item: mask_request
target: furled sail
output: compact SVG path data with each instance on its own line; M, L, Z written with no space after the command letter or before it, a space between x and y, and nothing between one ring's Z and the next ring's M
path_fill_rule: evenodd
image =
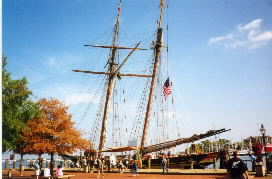
M145 154L162 150L171 148L185 143L189 143L206 138L212 136L229 131L232 129L227 129L227 131L225 128L218 130L211 130L203 134L198 134L200 135L195 134L192 136L188 138L182 138L170 141L157 144L149 146L143 148L142 153L143 154Z

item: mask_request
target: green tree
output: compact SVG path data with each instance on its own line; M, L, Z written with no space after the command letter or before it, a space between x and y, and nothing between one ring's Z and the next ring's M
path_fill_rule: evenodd
M209 152L209 148L211 147L212 143L210 140L206 139L207 140L201 141L201 148L203 148L204 152Z
M230 141L226 139L221 139L214 141L210 141L209 139L205 139L207 140L204 140L197 144L194 145L196 145L195 148L200 150L197 151L203 150L201 151L204 152L209 152L211 148L212 146L214 151L216 151L217 147L220 147L217 149L219 149L226 145L229 145ZM193 150L190 146L190 151L194 151Z
M27 85L28 83L25 77L20 79L14 80L11 78L11 74L7 71L6 67L7 63L7 57L3 56L2 59L2 107L3 111L2 118L2 148L3 152L10 150L16 150L17 144L21 137L21 133L22 129L26 127L27 122L33 115L32 113L35 107L34 103L30 102L29 98L32 93L30 89L29 89Z
M217 145L218 143L221 147L225 145L229 145L230 144L230 140L224 139L220 139L217 141Z
M25 101L20 109L21 118L20 119L25 123L26 123L30 120L34 118L40 117L41 116L41 112L37 103L30 101ZM13 150L17 153L21 154L20 167L20 175L22 175L23 169L22 171L23 161L23 155L28 153L24 152L24 148L26 147L26 143L24 141L22 136L23 134L23 130L26 130L27 128L27 126L25 126L21 129L20 134L21 135L17 142L16 146L17 147Z
M241 150L242 148L242 142L236 142L232 144L235 145L236 150Z

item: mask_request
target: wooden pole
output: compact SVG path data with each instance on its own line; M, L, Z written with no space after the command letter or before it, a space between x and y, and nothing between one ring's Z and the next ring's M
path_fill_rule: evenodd
M53 171L54 163L54 153L53 152L49 155L51 156L50 165L50 175L53 176L54 169Z
M24 168L23 163L23 154L21 154L20 167L20 176L23 176L23 172Z
M143 134L141 142L141 147L140 145L141 150L143 150L145 142L146 142L147 130L149 122L150 114L151 114L153 95L154 95L155 83L157 79L157 75L160 63L161 50L162 44L162 34L163 28L162 30L161 25L162 21L164 4L163 0L161 0L160 3L160 16L158 24L157 34L157 38L156 43L154 49L154 57L155 55L154 61L152 77L150 88L150 90L148 100L145 117L144 123Z
M94 47L105 48L112 48L113 50L113 48L117 49L130 50L130 49L133 50L147 50L149 49L137 48L138 47L134 48L128 47L112 46L98 45L97 45L83 45L86 46Z
M103 115L102 123L102 127L100 137L99 146L99 150L100 152L103 148L105 144L106 138L106 129L108 117L108 113L110 104L110 100L112 96L113 90L115 83L116 79L116 75L114 75L115 69L115 58L117 50L116 48L112 48L110 60L109 58L109 71L108 69L109 74L109 78L106 96L106 98ZM112 44L112 46L116 46L117 41L118 37L119 29L119 22L121 6L121 0L119 2L119 4L117 18L114 28L114 34ZM99 151L98 157L101 158L101 154Z
M117 76L129 76L134 77L132 76L137 77L152 77L152 75L142 74L126 74L118 73ZM110 75L110 73L106 72L96 72L92 71L80 70L73 70L71 71L78 72L86 73L97 74L101 74Z

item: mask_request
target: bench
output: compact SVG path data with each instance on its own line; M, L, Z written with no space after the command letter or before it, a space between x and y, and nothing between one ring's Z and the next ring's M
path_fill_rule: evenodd
M40 176L37 178L42 179L60 179L65 178L69 179L75 176L76 175L65 175L61 176L53 176L55 177L49 176ZM34 178L37 177L35 175L31 175L33 179Z
M51 176L39 176L38 175L38 179L53 179L53 177ZM32 179L36 179L37 177L36 175L31 175L31 177Z
M57 176L57 178L55 175L54 179L58 179L65 178L69 179L75 176L76 175L65 175L61 176Z

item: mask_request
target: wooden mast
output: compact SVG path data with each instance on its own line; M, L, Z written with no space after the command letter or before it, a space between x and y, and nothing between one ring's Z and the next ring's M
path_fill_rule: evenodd
M146 142L147 130L152 107L152 100L154 95L155 83L157 79L158 69L159 69L161 53L162 41L162 33L163 29L161 27L163 15L164 4L164 0L160 0L160 16L158 22L157 34L155 47L154 48L154 61L152 78L151 82L149 95L148 100L145 117L143 132L143 134L141 142L141 146L140 147L142 152L145 143Z
M99 147L99 151L101 151L103 148L105 144L106 140L106 129L108 117L108 113L110 105L110 100L112 96L113 91L116 79L115 75L113 75L116 67L115 60L117 50L116 48L112 48L111 52L111 56L108 63L109 63L109 67L108 72L109 72L108 81L108 85L106 95L106 99L103 114L102 125L100 137ZM116 46L117 41L118 37L119 29L119 22L121 6L121 0L119 1L118 12L116 22L114 28L114 34L112 44L113 47ZM99 153L99 158L101 155L101 153Z

